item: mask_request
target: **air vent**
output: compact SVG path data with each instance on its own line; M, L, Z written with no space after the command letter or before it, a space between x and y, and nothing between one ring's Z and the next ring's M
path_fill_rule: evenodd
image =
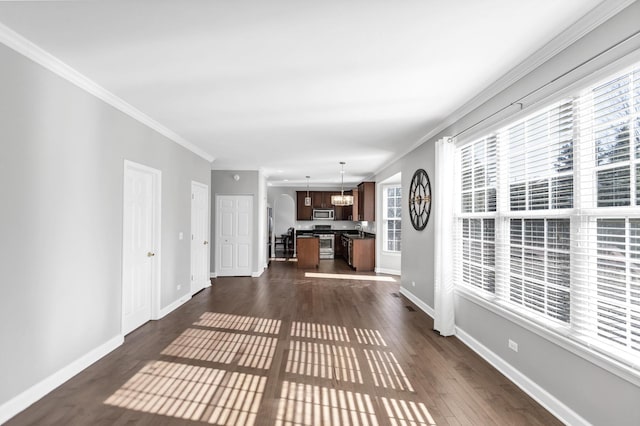
M406 309L411 312L415 312L415 309L411 306L407 306L409 305L405 306Z
M396 298L399 298L400 297L399 293L391 293L392 296Z

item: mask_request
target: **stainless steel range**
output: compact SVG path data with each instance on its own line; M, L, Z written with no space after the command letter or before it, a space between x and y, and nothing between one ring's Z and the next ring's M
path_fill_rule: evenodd
M319 238L320 248L320 259L333 259L335 254L334 245L335 237L334 233L331 228L331 225L315 225L313 234Z

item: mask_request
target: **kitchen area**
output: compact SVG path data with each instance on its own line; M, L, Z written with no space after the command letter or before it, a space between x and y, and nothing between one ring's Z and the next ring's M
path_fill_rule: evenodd
M344 262L357 272L375 271L375 182L362 182L355 189L347 191L330 190L301 190L285 188L270 189L277 210L278 200L289 198L295 200L295 216L286 228L290 232L293 227L293 243L286 255L296 260L298 268L317 268L320 262ZM284 223L281 229L285 228Z

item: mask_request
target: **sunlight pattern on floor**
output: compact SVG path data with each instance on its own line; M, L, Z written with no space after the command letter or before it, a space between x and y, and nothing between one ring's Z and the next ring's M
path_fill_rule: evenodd
M225 425L234 425L241 424L249 426L254 424L266 382L266 377L196 366L160 361L154 361L144 367L104 402L107 404L129 409L195 421L204 421L212 424Z
M395 282L397 281L394 278L389 276L367 275L344 274L336 273L326 273L306 272L304 277L313 278L327 278L334 279L353 280L372 281Z
M340 381L349 381L353 383L363 383L362 376L354 348L311 342L292 341L291 346L286 365L286 372L328 379L334 379Z
M237 364L241 366L262 369L270 369L278 338L273 337L239 334L219 331L196 329L190 329L186 330L161 352L162 355L228 364L232 364L238 356Z
M365 354L374 380L374 384L379 387L388 388L399 390L405 390L411 392L415 392L404 372L392 352L364 349Z
M369 395L348 391L294 382L284 381L282 387L276 422L276 426L310 426L314 425L355 426L373 426L378 424L374 409Z
M437 425L426 407L423 403L416 403L412 401L405 401L382 397L381 399L386 411L392 426L434 426Z
M346 327L323 324L298 322L293 321L291 328L291 336L296 337L329 340L344 342L348 342L350 341Z
M249 331L258 333L273 334L278 334L280 329L281 321L272 319L260 318L220 313L206 312L200 318L200 320L193 325L199 326L217 328L221 328L240 331Z
M377 330L368 329L354 328L354 331L357 337L358 343L363 344L381 346L387 346L379 331Z

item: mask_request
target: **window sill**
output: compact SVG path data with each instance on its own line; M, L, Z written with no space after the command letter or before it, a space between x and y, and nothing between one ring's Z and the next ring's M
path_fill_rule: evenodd
M593 347L588 347L586 343L580 343L568 337L570 333L566 328L550 321L544 326L524 316L513 312L503 305L505 304L495 298L481 296L471 289L457 287L454 292L459 296L521 327L549 341L607 371L635 385L640 387L640 370L604 354Z

